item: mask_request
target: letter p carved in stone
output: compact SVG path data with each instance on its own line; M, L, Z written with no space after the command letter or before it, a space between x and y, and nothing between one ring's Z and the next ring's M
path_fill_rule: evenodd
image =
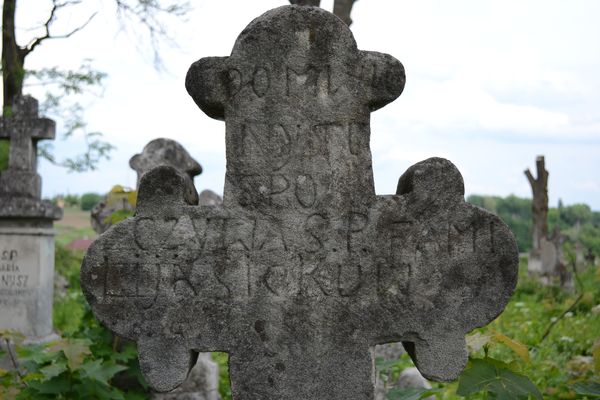
M435 157L411 166L400 178L396 195L377 196L374 189L370 148L370 113L394 100L402 92L406 78L401 63L389 55L358 50L351 32L341 20L320 8L287 6L269 11L249 24L238 38L230 57L200 59L190 67L185 86L197 105L210 117L226 121L227 166L223 206L197 206L194 187L174 169L163 165L145 174L140 183L137 216L112 227L90 247L82 268L82 288L97 318L112 331L137 342L142 371L153 388L167 392L184 381L198 351L228 351L233 399L279 399L366 400L374 399L372 347L382 343L403 342L420 372L429 379L444 381L455 379L466 365L465 333L490 322L505 308L517 281L518 250L512 233L496 216L465 202L462 176L450 161Z

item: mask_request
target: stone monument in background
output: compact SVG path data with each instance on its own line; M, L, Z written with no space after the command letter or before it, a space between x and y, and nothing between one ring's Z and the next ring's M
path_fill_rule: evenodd
M10 144L8 169L0 172L0 330L8 329L21 332L30 340L43 340L53 334L52 317L54 274L54 236L53 221L62 218L62 210L49 202L41 200L41 177L37 173L37 141L55 138L55 122L49 119L38 117L38 101L32 97L24 96L16 99L13 105L11 117L3 116L0 120L0 138L9 139Z
M370 148L370 114L400 96L406 80L402 64L390 55L359 50L347 25L334 15L316 7L285 6L267 12L250 23L239 36L229 57L205 57L190 66L185 86L197 105L210 117L225 121L227 166L222 206L199 206L195 189L184 174L169 165L156 167L141 177L135 217L118 224L95 240L84 260L81 272L82 289L96 317L113 332L137 342L141 369L149 384L158 391L168 391L184 382L199 352L228 351L233 399L322 400L374 400L372 346L401 341L424 378L440 381L455 380L468 362L464 335L496 318L509 300L517 281L518 253L515 237L497 216L465 202L463 178L451 161L434 157L413 165L399 179L396 195L375 195Z
M545 160L543 155L536 157L537 177L534 178L529 168L524 172L532 188L532 247L528 259L528 272L530 276L534 277L544 284L550 284L558 280L563 288L569 288L573 286L571 274L567 269L563 254L562 245L565 239L557 225L550 238L548 234L548 180L549 174L545 167Z
M129 162L130 167L137 172L136 187L136 191L142 176L148 171L160 165L168 165L173 167L180 171L189 178L191 183L193 184L194 177L202 173L202 167L187 151L181 144L174 140L163 138L158 138L149 142L144 148L142 153L134 155ZM113 213L119 210L125 210L133 212L135 208L126 192L123 196L115 195L111 191L102 202L98 203L93 209L91 213L91 223L94 230L100 234L106 231L112 224L110 218ZM199 196L199 202L203 205L217 205L222 203L222 198L211 190L203 190Z

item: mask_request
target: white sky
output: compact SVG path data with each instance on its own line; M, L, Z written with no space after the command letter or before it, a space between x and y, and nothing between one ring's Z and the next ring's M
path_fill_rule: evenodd
M447 158L456 164L464 176L467 194L482 194L532 196L523 169L535 167L535 156L544 153L550 174L549 189L551 207L561 198L565 204L584 202L600 211L600 23L600 0L512 0L494 1L472 0L439 1L361 0L354 5L352 29L360 49L390 53L404 64L408 78L402 97L372 115L372 147L376 188L378 194L394 193L398 177L413 163L435 155ZM95 67L110 74L102 97L89 99L87 114L90 129L104 132L106 140L118 147L110 161L103 161L98 172L70 174L43 161L40 167L45 197L61 193L107 192L114 184L135 186L135 173L128 167L128 159L153 138L167 137L181 142L206 171L195 180L197 188L222 192L225 170L224 123L210 119L197 108L184 89L184 78L190 64L203 56L228 56L238 34L251 20L271 8L287 4L285 0L191 0L193 9L186 23L172 24L172 35L179 48L164 48L161 52L168 72L160 74L153 69L150 53L140 52L135 34L118 33L111 0L98 0L99 14L85 30L66 40L47 41L33 53L26 68L49 66L76 67L83 58L93 58ZM17 24L23 27L45 18L42 0L20 0ZM85 20L94 2L90 0L72 15L63 14L56 29L63 32ZM83 148L78 140L60 141L54 142L58 155L74 155ZM19 30L21 44L33 33ZM322 7L331 10L333 1L322 0Z

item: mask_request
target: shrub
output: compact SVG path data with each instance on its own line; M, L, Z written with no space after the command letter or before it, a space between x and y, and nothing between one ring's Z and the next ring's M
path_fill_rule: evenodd
M86 211L91 211L94 206L101 201L103 197L99 194L95 193L86 193L81 196L80 203L81 210Z

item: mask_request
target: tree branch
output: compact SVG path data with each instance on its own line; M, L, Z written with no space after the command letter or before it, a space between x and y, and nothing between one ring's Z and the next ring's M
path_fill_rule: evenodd
M157 70L162 69L162 62L159 51L160 42L164 40L171 46L176 46L176 44L170 36L164 22L163 18L167 16L172 16L181 19L192 9L187 1L173 1L163 6L159 0L138 0L132 4L132 0L114 0L117 7L117 15L121 25L121 29L125 31L133 18L146 29L148 35L154 58L154 65Z
M536 181L532 175L529 169L528 169L524 171L524 172L528 180L532 187L533 188Z
M94 12L83 24L66 34L58 35L52 35L50 32L50 28L56 17L57 11L65 7L80 4L82 0L76 0L66 1L62 3L58 3L57 0L53 0L53 5L48 18L44 24L45 34L32 40L23 50L25 56L32 52L32 51L44 41L48 39L57 39L68 38L79 31L86 27L96 15L98 12Z

